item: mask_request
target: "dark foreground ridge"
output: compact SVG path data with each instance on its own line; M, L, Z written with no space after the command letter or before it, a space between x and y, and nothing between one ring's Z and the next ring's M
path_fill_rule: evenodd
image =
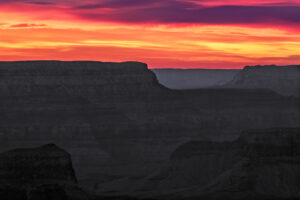
M0 156L0 194L1 200L137 200L137 199L125 196L103 197L88 193L79 187L76 176L73 169L71 157L69 153L54 144L47 144L40 147L34 148L28 148L16 149L1 153Z
M68 153L53 144L49 144L38 148L30 149L17 149L0 154L0 158L1 164L0 168L1 172L0 179L1 183L10 182L17 184L20 184L20 187L30 185L33 183L38 184L42 184L50 182L53 180L72 183L76 184L77 182L74 171L72 166L71 157Z
M76 177L72 165L71 156L66 152L53 144L49 144L37 148L25 149L17 149L6 152L0 154L0 196L2 200L76 200L76 199L80 200L89 199L88 195L78 187Z

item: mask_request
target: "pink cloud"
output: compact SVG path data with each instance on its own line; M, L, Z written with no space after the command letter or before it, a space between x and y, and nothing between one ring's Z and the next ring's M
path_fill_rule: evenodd
M41 27L45 27L48 25L44 24L16 24L9 26L12 28L28 28Z

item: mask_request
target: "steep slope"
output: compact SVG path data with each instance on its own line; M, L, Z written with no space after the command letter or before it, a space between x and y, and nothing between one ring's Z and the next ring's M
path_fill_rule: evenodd
M228 83L224 85L224 87L235 88L253 88L270 89L284 95L293 95L300 96L300 65L286 66L267 65L265 66L247 66L233 78L233 80Z

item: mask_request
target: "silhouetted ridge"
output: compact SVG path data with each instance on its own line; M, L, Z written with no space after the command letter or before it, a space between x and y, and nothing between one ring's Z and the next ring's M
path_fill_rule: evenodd
M42 94L42 92L37 89L42 89L42 87L49 90L53 89L62 90L65 88L60 88L62 85L71 87L68 92L70 94L79 93L81 88L78 86L86 86L85 90L90 90L89 96L93 94L91 92L97 92L97 88L89 88L92 86L108 86L113 84L116 86L120 84L118 87L110 88L115 90L122 88L127 85L135 85L137 89L139 83L143 87L149 86L152 84L158 85L157 79L153 73L147 69L147 65L143 63L135 62L114 63L104 62L76 61L63 62L59 61L21 61L19 62L0 62L0 75L1 79L0 86L1 92L5 94L6 90L9 90L8 85L12 89L17 86L19 90L23 89L25 94L32 94L35 90ZM21 87L21 82L25 86Z
M23 75L35 75L39 74L54 75L61 75L76 74L82 72L87 74L91 73L95 71L101 71L104 73L128 73L130 72L135 74L142 73L148 70L147 64L138 62L124 62L120 63L112 62L107 62L85 61L16 61L14 62L0 62L0 69L1 75L15 75L15 73L19 73L23 72L22 76Z

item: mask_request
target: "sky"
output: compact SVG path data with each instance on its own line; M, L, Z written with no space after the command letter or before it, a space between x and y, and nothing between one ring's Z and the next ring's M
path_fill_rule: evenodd
M0 60L10 61L19 60L84 60L107 61L139 61L147 63L150 68L242 68L246 65L269 64L285 65L290 64L300 64L300 0L0 0Z

